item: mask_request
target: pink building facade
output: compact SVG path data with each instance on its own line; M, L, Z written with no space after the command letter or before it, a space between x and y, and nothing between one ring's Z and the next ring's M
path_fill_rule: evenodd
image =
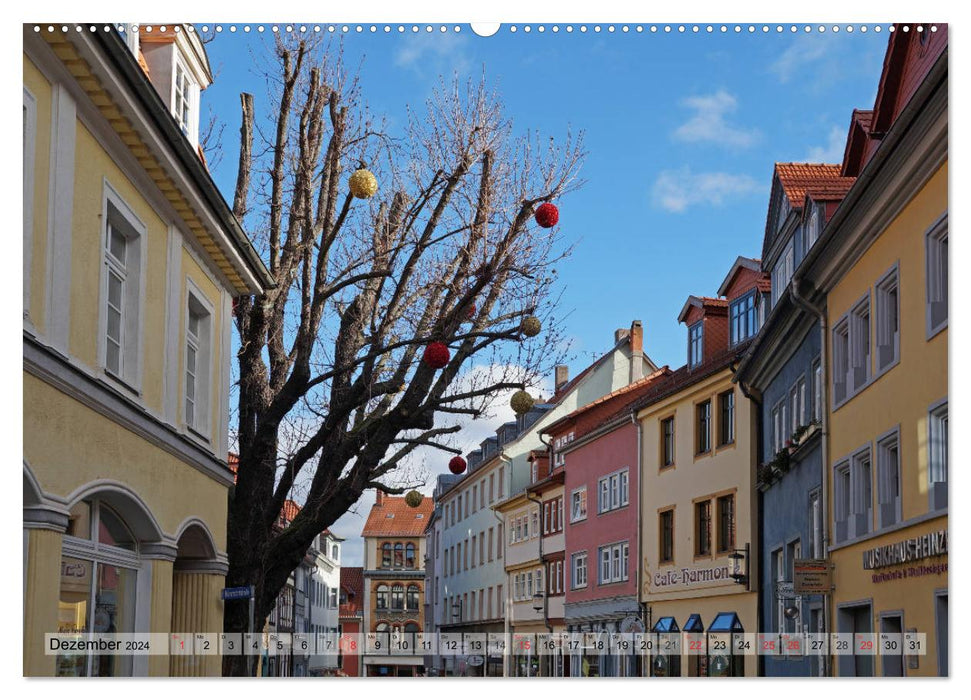
M564 564L564 621L567 632L645 632L645 624L638 600L639 582L639 499L638 423L633 419L629 406L671 372L664 367L645 378L578 409L544 430L551 440L554 469L564 469L565 475L563 492L565 541ZM633 654L630 658L585 650L570 657L566 665L571 676L641 676L640 660Z

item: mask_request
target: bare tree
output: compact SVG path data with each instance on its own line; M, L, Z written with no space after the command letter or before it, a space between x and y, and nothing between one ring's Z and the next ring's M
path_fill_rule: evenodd
M540 229L533 220L534 207L574 189L583 155L580 140L567 136L563 147L531 135L516 137L497 97L483 81L442 83L421 113L409 113L403 137L396 141L368 114L356 80L344 70L340 53L304 41L277 39L278 74L271 81L277 101L260 153L253 150L256 127L252 95L242 94L241 148L233 211L261 248L277 286L262 295L237 299L234 317L239 334L237 439L240 471L230 502L228 541L230 564L227 585L255 585L256 620L264 620L289 577L316 536L351 508L367 488L401 494L393 472L415 449L427 445L458 453L448 442L458 416L481 414L498 391L526 386L553 362L562 336L551 315L555 299L549 297L555 262L566 252L555 229ZM348 176L360 166L374 171L381 188L372 199L355 199L348 190ZM284 530L276 526L283 503L299 480L305 493L304 508ZM422 362L422 350L431 342L444 342L452 351L448 364L439 371ZM247 605L227 602L224 629L237 633L246 629ZM531 340L521 332L521 320L531 314L543 319L544 334ZM245 657L227 657L225 673L244 674Z

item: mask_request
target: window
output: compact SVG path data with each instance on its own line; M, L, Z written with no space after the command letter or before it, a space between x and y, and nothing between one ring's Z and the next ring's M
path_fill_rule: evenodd
M928 472L931 510L946 508L948 504L948 469L949 453L948 440L949 436L948 421L948 404L946 402L931 409L929 419L928 443L929 447Z
M420 592L419 586L413 584L408 586L407 590L406 605L406 609L411 610L418 610L419 606Z
M809 521L810 525L809 538L809 553L811 558L822 558L822 515L820 493L817 489L809 494Z
M859 536L869 533L872 529L873 516L872 479L871 458L869 448L854 456L851 474L851 488L853 509L851 523L853 527L853 532L851 536Z
M493 561L494 529L490 526L488 533L488 561Z
M480 501L479 502L479 508L482 509L486 507L486 502L485 479L482 479L479 486Z
M789 395L789 417L788 432L786 440L800 427L806 424L806 392L805 377L800 377L795 384L791 387Z
M500 499L504 497L504 467L500 466L498 474L498 496Z
M415 568L416 557L415 556L415 545L412 543L408 543L405 548L405 568Z
M811 367L812 385L812 408L811 413L813 421L817 422L821 421L822 413L822 398L821 394L822 386L822 372L820 358L816 358L813 362Z
M849 521L851 506L851 483L849 462L845 462L835 467L834 494L835 541L841 542L849 538Z
M707 400L697 405L697 454L703 454L709 452L711 447L711 401Z
M785 401L779 401L773 408L771 413L772 423L772 449L773 453L777 453L784 447L786 437L785 433L786 427L785 413L786 405Z
M105 246L103 255L104 273L102 296L103 302L102 350L103 366L110 375L132 387L137 387L139 372L139 325L141 277L141 244L144 227L134 214L111 189L106 188L105 211Z
M174 89L174 95L173 110L175 118L183 133L188 137L190 136L190 124L191 84L186 71L182 64L177 62Z
M600 562L599 581L600 585L620 582L628 580L628 543L624 542L600 547L598 551L598 558Z
M602 513L611 511L628 505L629 495L629 488L628 483L629 471L625 469L603 477L599 482L599 495L598 512Z
M812 205L812 212L810 216L806 232L806 239L807 243L806 252L814 245L820 234L820 225L819 206L816 205Z
M674 558L674 509L673 508L663 511L659 515L659 545L660 563L666 563L673 562Z
M402 584L394 584L391 589L391 610L404 610L404 588Z
M479 561L480 565L484 564L486 560L485 557L485 532L480 530L479 539Z
M394 568L401 568L403 565L403 554L404 548L402 543L399 542L394 544Z
M467 518L469 517L469 494L467 491L464 495L464 499L462 499L464 503L464 517Z
M851 376L848 380L854 392L862 388L870 377L870 309L869 296L851 311L849 320L850 334L850 364Z
M661 420L662 445L661 466L664 467L673 466L675 459L675 423L674 416Z
M730 552L734 550L735 546L735 498L733 494L722 496L717 498L718 536L717 547L719 553Z
M587 583L587 552L580 552L571 555L572 571L572 588L574 589L586 587Z
M898 270L896 266L877 283L875 289L876 335L876 372L881 372L888 368L899 359L899 295Z
M689 339L688 356L688 361L689 367L695 367L701 363L703 355L703 326L702 321L699 321L688 328Z
M382 568L390 568L392 560L392 544L387 542L382 545Z
M849 325L847 320L843 319L833 327L833 404L837 405L843 402L847 397L847 379L850 374L850 354Z
M535 537L539 536L540 532L539 527L539 512L538 508L532 512L531 517L532 526L531 528L532 536Z
M877 442L877 476L879 525L882 529L901 521L901 498L899 452L899 436L896 430L893 434L886 436Z
M376 590L376 606L378 610L384 610L388 609L388 593L389 589L387 585L381 583Z
M496 541L497 545L496 552L496 559L502 559L503 553L503 526L501 523L497 525L497 536Z
M948 218L947 213L928 231L926 241L926 286L927 308L927 327L928 337L934 335L946 326L948 321Z
M471 539L471 568L475 568L476 564L477 540L477 536L473 535Z
M328 589L328 601L330 609L336 609L338 606L338 588L334 587Z
M730 341L733 346L754 335L757 329L755 303L755 290L735 300L730 303Z
M772 297L772 306L774 307L791 281L794 271L794 245L791 239L785 249L776 263L771 275Z
M720 394L719 399L720 419L719 430L719 441L720 447L734 443L735 437L735 409L734 390Z
M489 503L492 504L495 499L494 494L495 478L495 474L489 474Z
M709 556L711 553L711 500L706 500L695 503L695 556Z
M472 513L476 512L478 508L478 485L473 485L472 492Z
M36 115L37 109L35 97L24 86L23 91L23 141L24 145L23 156L23 308L24 318L27 318L29 312L31 259L33 232L33 211L35 176Z
M773 579L777 585L785 582L785 578L784 555L783 550L780 548L775 550L771 554L771 571ZM777 632L782 632L783 620L785 619L783 611L784 609L784 602L781 596L776 595L777 602L773 609L773 629Z
M585 519L587 514L587 502L586 485L573 491L571 495L571 523Z
M189 292L188 297L186 337L185 376L185 410L184 417L186 426L196 432L204 435L208 434L208 426L210 383L209 377L211 337L211 316L207 308L196 294Z

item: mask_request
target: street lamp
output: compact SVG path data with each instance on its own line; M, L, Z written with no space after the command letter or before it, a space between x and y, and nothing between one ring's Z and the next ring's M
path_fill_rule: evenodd
M735 583L748 586L749 582L749 563L750 547L748 542L743 549L737 549L733 550L729 557L732 561L732 568L731 577Z

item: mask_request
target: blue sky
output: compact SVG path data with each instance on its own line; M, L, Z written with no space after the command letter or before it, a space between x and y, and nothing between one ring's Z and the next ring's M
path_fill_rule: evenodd
M645 349L655 362L676 367L685 362L685 331L676 318L688 294L713 295L737 255L759 255L774 161L839 162L852 108L872 108L888 33L761 33L616 33L509 31L507 25L493 37L478 37L464 24L460 33L350 33L343 38L347 65L361 64L362 91L373 113L389 116L391 128L404 123L406 106L420 106L442 75L480 76L498 86L516 130L535 129L548 136L563 137L568 129L584 131L588 155L581 174L587 185L558 202L563 236L577 245L573 256L558 267L564 288L561 309L576 357L571 364L572 376L612 344L613 330L640 318L645 324ZM258 119L268 113L265 85L256 73L255 60L271 60L271 36L223 32L206 46L216 80L203 94L203 120L212 109L225 124L222 158L212 173L227 199L231 200L238 154L239 92L254 93Z

